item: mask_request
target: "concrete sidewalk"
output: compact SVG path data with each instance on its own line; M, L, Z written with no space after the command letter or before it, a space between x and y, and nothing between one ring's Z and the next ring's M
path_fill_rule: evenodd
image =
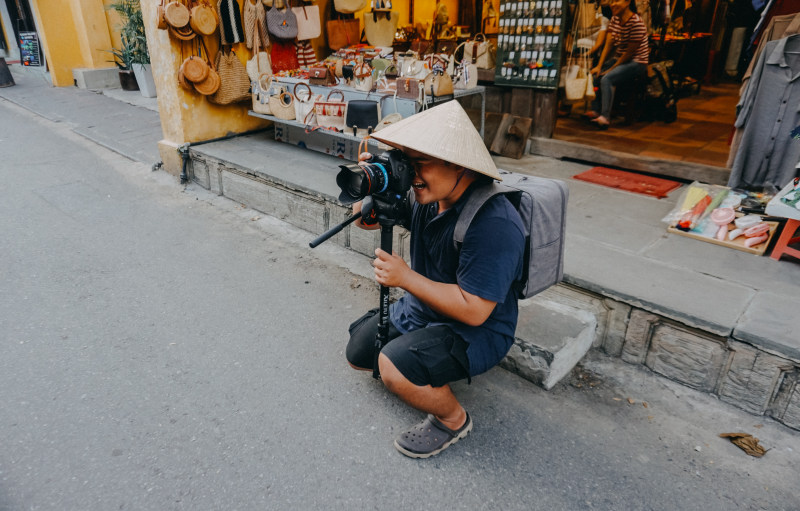
M800 430L800 334L793 326L800 283L800 262L790 258L776 261L666 233L662 218L675 206L680 189L661 200L585 183L570 178L590 166L529 155L519 160L496 158L498 167L509 171L561 179L570 185L565 283L545 292L542 298L588 311L597 319L593 346L689 386L719 396L722 400L755 414L766 414ZM194 180L206 188L318 234L341 220L346 210L335 201L338 191L332 178L341 160L273 141L269 132L191 148ZM158 160L156 143L162 136L157 112L86 90L52 88L27 70L11 67L17 86L0 89L0 97L53 120L71 123L74 131L129 158L151 164ZM369 255L373 246L346 231L336 237L335 242Z

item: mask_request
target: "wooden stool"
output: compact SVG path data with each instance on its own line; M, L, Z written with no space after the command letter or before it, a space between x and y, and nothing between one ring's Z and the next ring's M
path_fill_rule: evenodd
M800 242L800 235L793 237L800 225L800 220L788 219L780 236L773 249L770 257L775 260L779 260L782 255L786 254L794 257L800 259L800 250L788 247L788 245Z

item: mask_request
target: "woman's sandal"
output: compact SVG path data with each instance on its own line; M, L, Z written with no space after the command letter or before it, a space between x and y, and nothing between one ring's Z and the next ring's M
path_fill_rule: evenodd
M459 440L466 437L472 428L472 419L467 412L466 420L463 426L457 430L451 430L430 413L425 420L408 431L397 437L394 443L395 447L404 455L414 458L427 458L442 451Z

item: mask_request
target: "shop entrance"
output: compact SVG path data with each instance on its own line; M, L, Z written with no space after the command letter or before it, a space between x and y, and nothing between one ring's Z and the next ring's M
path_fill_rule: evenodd
M610 151L641 157L712 166L724 169L728 167L730 143L742 79L751 55L750 38L759 20L759 15L750 0L736 0L731 3L719 0L679 0L667 4L671 10L668 24L660 24L658 19L665 20L665 0L646 1L639 0L634 2L648 31L649 49L648 77L628 87L618 88L613 107L610 128L602 130L587 119L587 114L593 110L591 102L586 100L571 102L562 97L553 139L585 145L601 151ZM671 99L675 101L676 110L664 107ZM609 9L601 7L599 11L605 15L610 14Z

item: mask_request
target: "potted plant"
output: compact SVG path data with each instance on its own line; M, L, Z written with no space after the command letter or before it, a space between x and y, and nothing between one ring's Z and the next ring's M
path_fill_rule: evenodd
M132 58L130 49L123 44L123 48L120 49L114 48L108 51L114 55L114 62L117 66L119 71L120 85L123 90L132 91L139 90L138 84L132 68Z
M132 69L138 84L138 88L144 97L156 97L156 91L151 69L150 60L145 33L145 29L139 0L117 0L108 6L113 9L119 14L122 21L121 32L122 49L118 55L116 50L112 50L118 61L124 62L127 69Z

